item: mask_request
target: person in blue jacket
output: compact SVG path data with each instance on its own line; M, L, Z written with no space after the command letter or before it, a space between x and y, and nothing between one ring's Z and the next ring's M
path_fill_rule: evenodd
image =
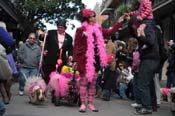
M9 62L9 57L11 57L12 50L11 48L14 44L15 42L13 38L10 34L11 33L7 32L6 25L4 22L0 21L0 44L6 49L7 57L8 60L11 68L12 68L11 65L11 59ZM0 91L2 95L3 101L5 104L9 104L10 102L11 94L10 90L12 82L11 81L12 76L10 77L4 77L7 79L3 80L0 80L1 85L0 87ZM15 64L14 65L15 67Z

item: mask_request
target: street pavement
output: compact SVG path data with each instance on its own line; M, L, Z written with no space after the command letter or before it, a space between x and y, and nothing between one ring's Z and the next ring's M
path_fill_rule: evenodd
M21 96L18 95L18 85L16 82L12 87L12 93L13 95L10 104L6 106L7 109L5 115L3 116L139 116L141 115L136 115L134 109L129 105L134 101L126 100L122 100L117 97L118 96L113 96L111 99L111 101L103 101L100 99L95 99L95 105L99 108L99 112L92 112L88 110L87 111L86 113L82 113L78 112L79 107L77 106L72 107L68 106L63 106L55 107L50 101L42 105L33 105L28 103L29 100L27 95ZM158 112L155 112L151 115L154 116L173 116L170 110L171 109L171 105L165 102L163 102L158 110Z

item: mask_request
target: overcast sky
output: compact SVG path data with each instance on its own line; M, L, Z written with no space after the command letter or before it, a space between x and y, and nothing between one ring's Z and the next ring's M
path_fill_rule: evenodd
M87 7L88 8L93 9L95 5L97 2L100 3L103 1L101 0L82 0L82 4L83 2Z
M86 8L89 8L93 10L93 9L98 1L99 4L100 2L101 4L102 0L82 0L82 4L83 2L86 6ZM81 25L78 21L74 20L73 20L69 21L69 22L74 24L75 26L75 27L72 31L72 29L68 27L66 31L67 32L74 38L77 27L81 26Z
M92 9L92 11L98 1L99 4L100 2L101 4L102 0L82 0L82 4L83 2L86 6L86 8ZM75 24L76 27L72 30L72 29L68 27L66 31L67 32L68 32L73 38L77 27L81 26L80 25L80 23L75 20L70 20L69 23L71 23ZM58 28L54 25L50 24L46 24L47 28L47 30L55 29Z

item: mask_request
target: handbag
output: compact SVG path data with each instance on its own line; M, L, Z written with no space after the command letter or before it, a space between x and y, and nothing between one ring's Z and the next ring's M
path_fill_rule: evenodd
M7 53L7 58L11 68L13 72L13 74L18 74L17 68L13 57L12 54L13 53L9 53L8 55Z
M1 66L0 73L0 80L6 80L11 78L12 76L12 70L7 59L7 55L6 54L5 49L0 43L0 68Z

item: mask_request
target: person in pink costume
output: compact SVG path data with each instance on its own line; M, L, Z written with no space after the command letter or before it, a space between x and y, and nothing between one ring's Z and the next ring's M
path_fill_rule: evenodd
M154 18L153 14L152 5L150 0L138 0L139 4L140 2L139 8L138 10L127 13L126 14L126 15L131 16L136 15L138 20L142 22L138 29L138 33L140 37L140 35L145 35L144 32L144 28L145 28L147 24L151 24Z
M98 112L98 109L93 105L93 101L95 92L95 85L97 76L97 72L99 71L101 67L105 67L108 65L107 61L107 57L105 47L103 35L108 36L117 31L121 25L121 23L124 19L124 16L120 17L117 22L113 25L113 27L109 29L105 29L96 23L96 16L95 12L89 9L83 9L81 13L82 19L82 26L78 28L76 32L75 37L73 52L73 60L77 66L77 69L80 73L80 82L79 80L80 86L80 95L81 105L79 111L82 112L86 112L86 108L87 108L94 112ZM86 94L88 97L88 104L86 107Z

